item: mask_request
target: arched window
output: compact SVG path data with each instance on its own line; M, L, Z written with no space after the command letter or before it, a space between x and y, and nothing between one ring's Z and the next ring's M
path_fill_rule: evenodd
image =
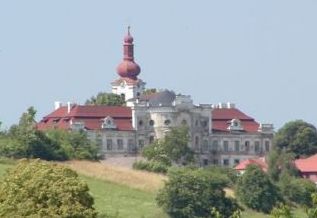
M197 136L195 136L195 147L198 148L199 146L199 137Z
M154 136L150 136L149 138L149 142L150 144L154 142Z
M168 119L164 121L164 123L166 126L170 125L171 121Z
M138 124L140 128L142 125L143 127L143 120L139 120Z
M150 120L149 123L150 126L154 126L155 123L154 120Z

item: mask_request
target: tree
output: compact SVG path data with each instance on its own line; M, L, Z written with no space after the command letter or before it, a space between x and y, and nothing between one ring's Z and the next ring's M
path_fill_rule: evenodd
M116 106L121 106L125 104L125 101L124 96L117 95L112 93L99 92L96 96L92 96L91 98L87 100L85 104L88 105L99 105Z
M278 184L278 185L285 200L290 203L295 203L304 206L310 207L312 203L312 199L311 197L312 193L316 193L317 192L316 185L311 181L307 179L290 177L291 176L285 176L287 177L281 179Z
M45 132L45 135L55 144L56 144L60 145L68 160L69 159L83 159L96 160L100 158L99 154L100 150L96 143L95 143L89 139L86 132L82 131L67 131L59 129L50 129Z
M182 162L184 164L188 163L193 161L194 156L193 155L193 151L188 147L189 138L188 127L181 127L177 128L172 128L162 140L156 141L150 145L143 149L143 156L149 160L153 160L163 162L168 164L169 163L174 162L178 163Z
M65 160L65 155L62 150L59 144L54 143L41 131L37 130L36 126L35 117L36 111L33 107L29 107L27 112L23 113L19 121L19 125L12 125L5 139L0 140L0 154L6 156L20 158L24 157L33 158L39 158L47 160Z
M145 89L143 93L144 95L148 95L152 94L157 93L157 89L153 88L149 88L151 89Z
M287 123L280 129L278 131L274 137L274 142L275 146L281 149L285 149L288 152L294 153L297 157L301 155L309 155L317 153L317 134L316 127L309 123L305 122L301 120L292 121Z
M273 208L270 214L272 218L295 218L291 209L289 206L281 203L280 203L275 207Z
M281 178L282 177L298 177L298 171L294 163L295 163L295 156L293 153L289 153L284 150L285 149L282 150L278 148L273 148L268 155L268 174L270 177L274 182L278 182Z
M185 168L176 168L169 171L168 175L169 179L165 184L164 188L160 190L156 198L159 206L163 208L172 218L190 218L194 217L198 218L207 217L215 217L215 211L225 217L230 217L238 208L237 203L232 199L225 196L224 188L228 185L228 179L224 176L211 174L211 172L203 169Z
M248 207L265 213L269 213L272 209L276 203L282 200L277 188L270 180L267 174L262 171L258 166L254 165L249 165L244 174L240 178L237 185L237 189L236 193L241 202L245 204Z
M306 213L308 218L317 218L317 193L313 193L311 197L312 199L312 205L311 207L306 209Z
M87 184L80 180L75 172L60 165L44 163L39 160L28 161L24 160L19 162L16 167L9 171L0 185L0 217L75 217L79 218L92 217L96 217L97 214L93 207L94 200L89 193L89 190Z

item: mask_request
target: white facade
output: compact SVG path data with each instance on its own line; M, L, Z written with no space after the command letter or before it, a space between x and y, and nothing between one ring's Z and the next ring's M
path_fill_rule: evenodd
M122 79L123 80L113 82L112 85L112 93L119 95L123 95L124 96L126 101L139 97L144 91L145 87L145 83L141 80L136 80L135 82L131 83L127 82L126 80Z
M138 98L128 101L132 111L132 124L134 131L121 132L104 129L94 136L102 139L103 151L105 156L110 155L121 154L130 155L138 153L142 148L157 139L163 138L170 128L185 125L189 127L190 140L189 145L195 153L200 166L213 165L233 166L246 159L265 155L270 150L272 145L273 129L272 125L260 125L257 132L249 132L243 131L243 127L239 119L232 119L228 124L228 132L218 132L212 130L212 110L214 110L214 106L209 104L199 105L194 105L190 97L182 95L176 95L172 92L168 91L163 91L156 94L154 98L143 100ZM223 104L221 108L234 108L234 104Z

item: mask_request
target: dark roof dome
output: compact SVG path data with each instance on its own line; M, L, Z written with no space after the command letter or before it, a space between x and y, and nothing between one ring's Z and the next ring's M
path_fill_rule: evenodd
M159 92L147 95L144 95L140 97L140 101L145 101L149 103L149 106L172 106L174 101L176 97L176 94L172 91L166 90L164 90Z

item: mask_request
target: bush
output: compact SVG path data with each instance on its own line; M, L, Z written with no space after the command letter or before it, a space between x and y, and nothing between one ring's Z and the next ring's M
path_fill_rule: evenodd
M188 145L189 139L189 133L187 127L181 127L179 128L172 128L170 132L168 132L164 138L155 142L148 146L143 149L142 154L148 160L156 161L164 163L166 165L171 165L172 162L180 164L191 164L194 160L194 153Z
M225 217L230 217L238 208L237 203L232 199L225 196L224 188L227 186L227 178L204 169L184 168L174 168L168 172L169 179L165 184L164 188L159 191L157 198L158 205L163 208L165 212L169 214L173 218L191 218L214 217L212 214L215 210Z
M275 185L271 182L267 174L262 171L258 166L254 165L249 165L246 170L244 174L240 177L238 181L236 194L237 194L238 199L248 207L265 213L269 213L277 202L282 201L279 191Z
M228 181L228 183L229 187L233 187L237 182L239 177L238 178L238 173L235 169L227 167L212 166L205 169L212 172L214 174L225 175L227 177Z
M78 218L93 217L98 216L93 207L93 198L90 196L87 184L80 180L75 172L67 168L57 165L45 163L38 160L32 161L27 161L25 160L18 163L17 166L12 169L8 172L0 186L0 217L78 217Z
M313 193L311 196L312 201L311 204L312 206L308 208L306 208L306 211L305 211L308 218L316 218L317 216L317 193Z
M137 161L133 163L133 168L139 170L143 170L151 172L160 173L166 173L168 170L168 166L160 162L156 161Z
M82 160L80 159L96 160L100 158L99 156L99 152L100 148L88 138L87 133L83 131L67 131L59 129L52 129L46 131L45 134L54 144L58 144L61 148L62 151L65 155L67 159L77 159Z
M287 201L306 206L311 206L312 202L312 200L311 195L317 191L316 186L314 183L309 180L306 179L289 177L288 179L284 181L280 181L279 186L281 190L281 192L285 200Z
M295 218L291 209L289 206L281 203L278 204L278 205L273 208L270 214L272 218Z

